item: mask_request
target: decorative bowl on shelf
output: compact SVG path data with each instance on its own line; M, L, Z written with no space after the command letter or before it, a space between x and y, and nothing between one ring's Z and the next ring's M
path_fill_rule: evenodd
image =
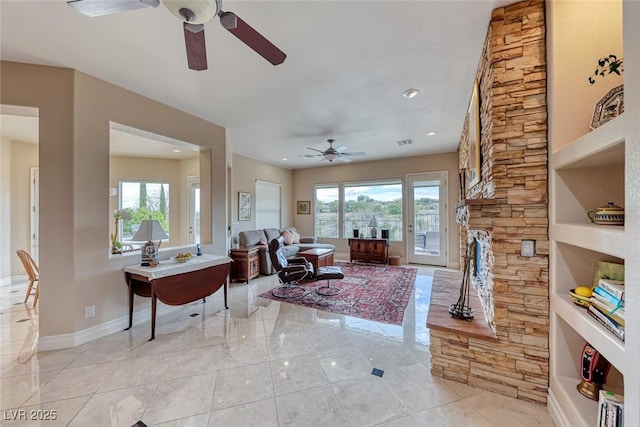
M620 85L615 87L605 94L601 100L596 104L590 126L592 130L598 127L623 113L624 111L624 85Z
M587 215L592 223L603 225L624 225L624 220L625 214L623 208L614 204L613 202L609 202L606 206L597 208L587 211Z
M572 299L574 303L582 307L587 308L591 305L591 302L590 297L588 297L575 293L575 289L571 289L569 292Z
M174 257L172 258L175 262L180 263L185 263L191 260L192 259L192 255L189 253L179 253Z

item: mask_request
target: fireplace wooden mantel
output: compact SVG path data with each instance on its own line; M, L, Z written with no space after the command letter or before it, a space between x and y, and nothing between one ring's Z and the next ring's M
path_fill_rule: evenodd
M459 201L455 206L456 209L466 206L475 206L490 205L494 205L502 203L501 199L491 198L466 198Z

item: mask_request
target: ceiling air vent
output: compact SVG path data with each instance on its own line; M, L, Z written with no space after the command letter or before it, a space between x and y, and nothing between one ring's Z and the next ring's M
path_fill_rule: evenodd
M413 139L404 139L406 140L401 140L397 141L397 143L399 146L410 145L414 143Z

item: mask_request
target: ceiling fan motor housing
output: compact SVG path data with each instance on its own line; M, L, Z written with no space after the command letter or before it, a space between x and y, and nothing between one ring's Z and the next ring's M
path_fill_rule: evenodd
M172 13L183 21L196 25L203 24L207 22L217 15L221 7L221 2L214 0L162 0L162 4Z

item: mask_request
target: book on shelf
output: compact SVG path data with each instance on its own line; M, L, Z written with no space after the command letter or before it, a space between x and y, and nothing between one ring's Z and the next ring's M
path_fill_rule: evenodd
M589 315L590 315L618 338L623 341L625 340L624 335L624 327L620 325L600 311L592 304L588 307L587 311Z
M599 280L603 278L624 281L624 265L620 264L603 261L598 261L596 265L596 270L594 276L593 287L598 286Z
M624 301L623 301L618 298L617 298L599 286L595 286L597 287L593 288L593 293L598 295L610 303L616 306L624 306Z
M621 326L625 326L625 312L624 308L619 308L614 306L603 299L596 294L593 294L590 300L592 305L595 305L599 310L612 319Z
M598 287L602 288L605 291L619 300L624 301L625 290L624 281L601 278L598 283Z
M599 395L597 427L620 427L624 426L624 396L613 392L612 391L600 390Z

